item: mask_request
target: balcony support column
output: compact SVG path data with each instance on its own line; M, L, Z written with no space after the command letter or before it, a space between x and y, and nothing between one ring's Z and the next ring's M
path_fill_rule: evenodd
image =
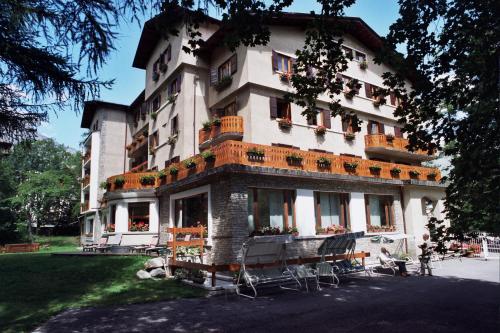
M115 232L127 232L128 230L128 222L129 218L128 213L128 204L125 202L120 202L116 204L115 226Z

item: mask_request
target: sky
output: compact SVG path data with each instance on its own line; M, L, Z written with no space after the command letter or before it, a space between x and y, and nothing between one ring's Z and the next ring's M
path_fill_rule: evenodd
M140 36L141 28L137 23L123 23L120 27L115 45L116 49L108 59L107 63L102 67L98 74L100 80L116 79L112 89L102 89L99 99L120 104L130 104L144 88L145 82L145 71L131 67ZM355 4L346 10L346 15L362 18L369 26L381 36L387 35L390 25L398 18L398 5L396 0L357 0ZM53 138L58 142L77 150L85 130L80 128L81 115L69 110L68 111L49 114L49 121L39 128L39 132L43 135ZM315 0L295 0L293 5L287 9L287 11L308 13L313 10L319 13L320 7Z

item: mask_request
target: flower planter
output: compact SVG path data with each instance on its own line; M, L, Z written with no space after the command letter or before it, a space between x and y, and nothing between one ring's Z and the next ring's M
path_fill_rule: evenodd
M232 78L231 76L227 76L218 81L214 86L215 90L218 92L219 92L225 89L231 85L232 83Z
M356 162L344 162L344 168L349 172L355 172L358 166L358 163Z
M247 154L247 156L250 161L263 162L264 160L264 156L265 156L263 151L261 152L253 151L249 151L245 154Z
M289 165L301 165L303 160L303 157L299 155L294 154L286 156L286 160Z
M348 90L350 91L345 91L344 94L345 98L349 100L352 100L355 95L356 95L356 91L352 90Z
M289 130L292 126L292 124L290 120L288 119L280 119L278 122L280 129L285 130Z
M322 126L318 126L315 130L315 134L318 136L324 136L326 132L326 127Z
M355 134L353 133L344 133L344 136L345 140L349 141L353 141L355 138Z

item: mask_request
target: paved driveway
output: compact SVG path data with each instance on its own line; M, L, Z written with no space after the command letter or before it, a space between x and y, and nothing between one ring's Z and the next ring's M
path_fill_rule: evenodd
M133 305L120 307L70 310L53 318L36 332L380 332L498 332L500 325L500 260L482 261L467 259L461 262L449 260L436 269L434 277L375 277L368 280L353 279L347 280L338 288L326 288L319 292L280 292L254 300L245 299L237 296L182 300Z

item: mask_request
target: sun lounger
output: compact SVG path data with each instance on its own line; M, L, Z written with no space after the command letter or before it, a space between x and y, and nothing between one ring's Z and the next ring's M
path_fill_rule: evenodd
M95 252L102 249L105 249L107 245L108 237L101 237L98 242L97 244L85 245L83 247L83 252Z

